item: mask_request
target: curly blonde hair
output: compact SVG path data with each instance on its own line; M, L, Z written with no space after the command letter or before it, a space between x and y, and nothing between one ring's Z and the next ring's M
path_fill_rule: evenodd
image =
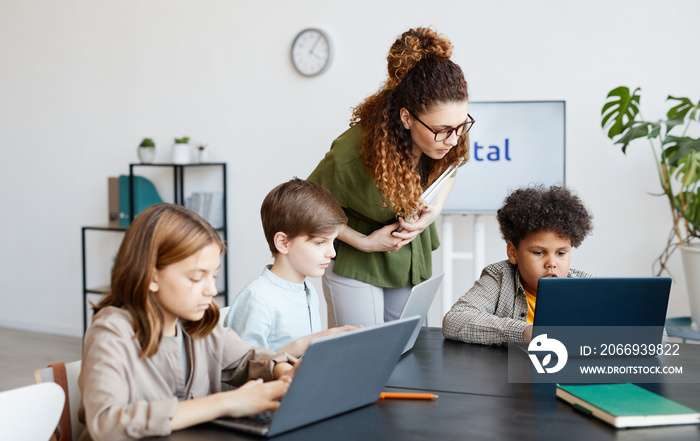
M421 177L413 166L415 159L412 150L410 131L405 129L400 120L400 109L405 108L414 114L421 114L437 105L468 100L467 84L461 68L450 60L453 48L451 42L444 36L429 28L416 28L404 32L393 44L388 54L388 78L378 92L368 98L354 109L350 125L361 124L364 131L361 150L369 174L377 180L376 185L384 197L386 205L390 206L398 216L405 217L424 207L421 197L422 192L445 170L453 165L465 162L468 158L468 136L459 137L458 144L441 160L431 160L426 179L421 186Z

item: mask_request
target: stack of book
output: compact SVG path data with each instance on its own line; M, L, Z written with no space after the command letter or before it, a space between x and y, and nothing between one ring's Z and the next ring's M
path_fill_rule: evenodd
M214 228L219 229L223 228L224 224L224 215L223 192L193 192L185 201L185 206L198 214L208 221Z

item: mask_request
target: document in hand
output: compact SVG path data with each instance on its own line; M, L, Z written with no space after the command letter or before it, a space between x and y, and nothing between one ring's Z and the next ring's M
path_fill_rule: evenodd
M587 415L591 415L617 428L691 424L700 424L700 413L692 409L630 383L618 384L557 385L556 396L566 402L570 403L576 409Z
M422 193L421 198L425 204L429 204L434 198L439 191L440 188L447 182L449 178L456 169L460 164L456 164L449 167ZM411 223L415 214L419 213L419 211L415 209L414 214L409 215L406 220ZM404 229L400 227L395 232L400 232Z
M452 165L441 174L433 183L430 187L423 192L421 197L426 204L429 204L444 184L456 169L459 165Z

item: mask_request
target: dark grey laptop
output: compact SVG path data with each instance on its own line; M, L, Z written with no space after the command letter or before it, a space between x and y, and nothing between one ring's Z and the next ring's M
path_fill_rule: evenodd
M415 316L317 339L312 341L278 410L274 413L245 418L223 418L215 420L216 424L265 436L273 436L376 402L390 376L409 338L420 323L420 317Z
M416 316L420 316L420 321L407 343L403 351L404 354L413 347L418 336L422 326L425 322L430 308L443 278L445 274L439 274L413 287L401 313L400 318Z
M671 279L667 277L642 277L604 278L544 278L539 280L533 328L533 337L545 333L551 338L559 340L566 346L569 356L584 355L600 355L599 351L609 350L611 344L647 345L661 343L671 286ZM591 348L591 354L581 354L583 347Z

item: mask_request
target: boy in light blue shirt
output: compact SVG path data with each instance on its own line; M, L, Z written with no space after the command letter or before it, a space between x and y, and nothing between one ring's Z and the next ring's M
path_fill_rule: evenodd
M332 194L316 183L295 178L276 187L266 196L261 208L261 217L265 236L274 259L274 263L265 267L261 275L250 283L238 294L223 324L231 328L246 342L257 347L265 347L276 351L302 337L321 332L318 294L306 277L321 277L335 255L334 240L347 221L347 217Z

